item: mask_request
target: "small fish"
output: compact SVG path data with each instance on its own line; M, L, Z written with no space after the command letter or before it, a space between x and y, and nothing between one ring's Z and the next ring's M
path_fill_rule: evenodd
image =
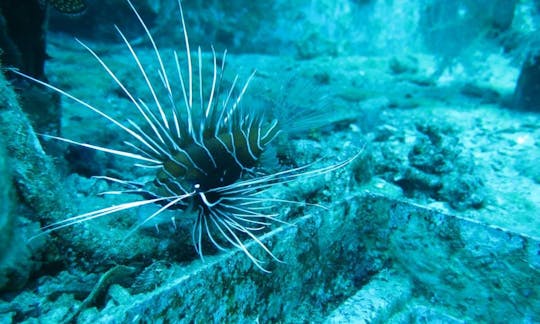
M83 13L87 8L87 6L84 0L40 0L40 4L44 5L47 2L53 7L60 12L66 14L70 14L75 15Z

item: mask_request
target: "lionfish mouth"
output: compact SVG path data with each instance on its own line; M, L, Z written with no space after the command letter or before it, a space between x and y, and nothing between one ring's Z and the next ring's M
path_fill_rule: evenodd
M221 88L225 64L226 50L219 66L213 46L212 48L213 74L208 92L203 90L202 54L199 46L192 64L192 55L181 3L177 1L184 38L186 64L183 68L178 53L174 52L174 77L168 73L163 59L151 33L131 1L126 0L140 22L153 49L161 84L152 81L147 68L143 65L131 43L119 28L115 27L132 57L152 97L148 103L129 90L126 86L97 53L82 42L77 40L98 62L130 101L133 108L140 115L142 122L129 121L122 122L87 102L53 85L15 71L18 74L57 92L100 115L128 135L127 149L116 149L49 135L45 137L131 159L135 167L156 170L155 178L151 183L142 184L132 181L108 177L98 177L122 185L124 190L105 192L116 194L135 194L142 199L105 208L76 216L45 226L40 235L122 211L156 203L160 208L137 224L134 230L154 219L167 210L176 210L180 213L189 208L195 209L197 213L192 230L192 241L198 255L203 258L203 240L208 239L217 249L226 250L225 244L235 247L243 251L260 270L267 272L262 261L251 253L246 246L245 239L251 239L276 261L280 261L256 235L275 222L286 223L278 218L278 214L268 212L270 204L307 204L268 195L269 188L301 178L316 176L337 170L349 164L357 155L336 164L314 169L313 164L269 174L262 175L254 169L260 166L261 156L280 132L280 122L275 119L267 119L261 111L244 107L240 103L255 73L251 74L242 87L237 87L238 75L234 79L228 91ZM160 91L166 93L165 98L158 96L158 86Z

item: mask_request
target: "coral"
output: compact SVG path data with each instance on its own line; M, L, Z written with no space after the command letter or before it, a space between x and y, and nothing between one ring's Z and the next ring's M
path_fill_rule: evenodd
M63 13L68 14L80 14L86 10L87 6L84 0L48 0L49 3L57 10Z

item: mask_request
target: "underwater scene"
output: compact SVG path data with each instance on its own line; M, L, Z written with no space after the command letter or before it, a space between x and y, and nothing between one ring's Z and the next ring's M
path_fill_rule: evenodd
M540 323L540 0L278 0L272 1L220 0L0 0L0 323Z

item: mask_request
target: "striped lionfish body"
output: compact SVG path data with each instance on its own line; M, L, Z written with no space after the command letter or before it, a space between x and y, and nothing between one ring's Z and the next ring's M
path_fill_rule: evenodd
M179 14L183 30L186 62L184 67L178 54L174 52L174 73L170 74L166 68L160 52L149 30L131 2L127 1L145 31L153 50L158 69L159 83L153 82L148 70L141 62L135 50L120 29L115 27L130 53L151 95L151 99L147 102L128 90L124 83L96 53L82 42L78 41L99 63L129 100L133 108L140 116L139 122L132 121L122 122L110 116L102 110L71 94L48 83L20 74L73 100L100 115L128 135L127 149L115 149L53 136L46 137L131 159L136 167L155 169L156 175L154 181L144 184L132 181L108 177L100 177L122 185L125 189L108 193L134 194L141 199L72 217L44 227L45 233L125 210L152 204L160 206L158 210L145 218L136 228L157 217L166 210L195 210L197 215L192 230L192 240L198 254L203 258L202 243L205 237L220 250L225 250L225 244L239 248L263 271L262 261L254 256L246 247L244 239L252 239L271 257L279 261L254 233L266 229L273 221L281 222L275 214L268 212L268 203L298 204L298 202L269 197L266 191L273 186L289 182L301 177L315 176L338 169L348 164L355 157L339 163L314 170L306 166L263 175L255 171L265 150L279 133L278 120L266 119L262 111L243 107L240 103L254 74L249 77L243 86L237 86L237 76L229 89L221 89L226 53L219 64L212 47L213 74L203 88L202 57L201 48L192 56L181 4L178 0Z

